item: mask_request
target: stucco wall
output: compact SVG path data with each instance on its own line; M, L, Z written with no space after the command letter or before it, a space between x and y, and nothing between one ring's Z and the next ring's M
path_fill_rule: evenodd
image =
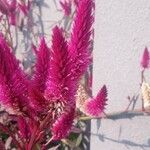
M93 94L96 94L99 88L104 84L106 84L108 88L109 98L108 104L106 112L111 112L123 110L125 109L128 103L127 97L128 95L132 96L139 92L140 72L140 67L139 60L145 46L150 47L150 0L96 0L96 12L95 33L94 56L94 73ZM150 116L130 116L133 118L128 118L129 116L122 115L120 119L119 115L116 120L92 120L91 141L91 150L150 150ZM140 104L141 102L139 97L136 107L140 109ZM150 70L146 76L150 83Z

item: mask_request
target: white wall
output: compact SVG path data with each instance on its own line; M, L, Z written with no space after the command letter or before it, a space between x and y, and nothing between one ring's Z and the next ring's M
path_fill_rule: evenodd
M96 12L95 35L94 58L94 75L93 94L96 94L100 87L104 84L106 84L108 88L109 98L108 104L106 112L110 112L124 110L128 104L127 95L133 96L139 92L140 70L141 70L139 60L145 46L150 47L150 0L96 0ZM92 127L91 150L150 150L150 117L146 116L135 116L131 119L121 115L122 118L115 120L92 120ZM140 104L141 102L139 97L137 106L135 107L140 108ZM147 78L150 82L150 72L147 72ZM99 130L96 129L100 126Z

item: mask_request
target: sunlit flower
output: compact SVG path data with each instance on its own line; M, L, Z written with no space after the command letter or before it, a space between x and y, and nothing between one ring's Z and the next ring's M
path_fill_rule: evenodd
M71 13L71 8L72 4L71 0L60 0L60 4L64 12L65 16L69 16Z
M101 115L102 111L103 113L106 105L107 97L107 90L105 85L104 85L95 98L88 99L85 104L85 113L91 116L97 117Z
M69 135L75 118L76 102L76 96L78 87L81 79L91 62L92 29L92 25L94 20L93 13L93 0L81 0L78 5L76 14L73 25L72 33L68 42L65 38L63 29L56 26L53 29L51 49L48 47L43 36L40 41L40 47L35 49L36 55L36 62L32 77L26 74L21 70L19 62L15 57L12 49L8 45L2 34L0 37L0 101L4 106L13 110L17 118L19 134L25 145L24 147L29 150L33 148L33 145L37 142L41 142L40 140L48 133L52 135L52 140L59 140ZM96 98L88 99L85 103L85 107L86 113L95 116L99 115L104 109L107 97L107 91L105 85L98 94Z
M145 69L149 67L149 63L150 59L148 48L146 47L144 50L143 55L141 61L141 66Z

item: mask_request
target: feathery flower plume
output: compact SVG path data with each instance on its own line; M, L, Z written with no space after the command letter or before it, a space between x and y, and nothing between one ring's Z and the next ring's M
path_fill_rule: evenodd
M80 78L85 72L90 62L90 52L91 40L92 28L91 30L92 24L94 19L92 14L93 6L93 0L82 0L84 1L80 1L79 6L78 4L77 14L75 18L73 30L71 37L71 40L69 44L69 48L67 51L67 46L59 31L57 27L53 29L53 37L52 44L53 42L51 57L52 58L50 62L51 65L50 70L50 74L49 72L50 77L48 81L47 88L51 93L49 97L56 97L60 99L68 104L72 107L72 110L75 106L75 96L79 82ZM53 132L59 127L63 127L61 125L61 119L54 127L54 129L52 129L53 133L56 133L57 137L53 135L56 139L61 135L60 137L64 137L69 133L64 131L63 136L62 136L61 129L57 130L57 132ZM66 124L65 127L67 127L67 131L71 128L70 124ZM70 102L68 103L68 94L69 96L69 100L72 99L72 105ZM62 113L62 118L64 118L64 116ZM66 111L65 109L66 113L69 108L68 108ZM70 120L74 120L72 119L70 118ZM52 98L55 99L57 98ZM56 121L57 123L57 118Z
M64 112L61 116L61 117L57 119L57 120L53 125L52 131L53 139L54 140L59 140L64 138L70 134L68 133L70 133L74 118L75 112L75 110L73 109L69 109L71 110L66 113Z
M107 89L105 85L104 85L99 92L95 98L90 99L86 102L85 107L86 114L90 115L91 116L97 117L104 111L107 99Z
M73 0L75 5L78 6L79 0Z
M39 49L35 52L37 52L36 57L37 55L37 60L35 66L35 71L33 79L33 83L34 87L40 91L42 93L44 93L44 91L46 87L46 85L45 85L48 75L49 64L50 56L50 50L46 44L45 39L43 38L41 38L40 43Z
M9 11L9 21L11 25L16 25L16 14L17 4L16 0L11 0L13 1L8 1Z
M26 5L25 2L21 1L19 2L15 0L0 0L0 12L8 17L9 21L10 24L12 25L16 25L17 22L16 21L17 18L21 11L22 11L25 16L27 16L29 9Z
M4 2L3 0L0 0L0 12L4 14L8 14L8 10L7 6Z
M147 46L144 50L141 62L141 66L145 69L149 67L149 63L150 59L149 61L150 58L148 49Z
M64 12L65 16L69 16L71 13L71 8L72 4L71 0L61 0L60 3L61 6Z
M52 44L50 60L49 76L47 82L47 86L46 93L48 97L55 97L59 98L64 96L62 94L66 93L64 92L66 91L67 93L68 88L66 84L66 81L67 77L69 74L68 70L66 70L67 66L67 51L67 44L63 36L63 30L58 28L57 25L53 30L52 40Z
M47 82L47 88L45 93L45 97L49 100L51 108L50 108L53 118L52 134L54 139L58 139L63 138L68 135L69 130L70 131L74 117L74 111L72 112L70 117L70 110L75 110L75 100L71 102L71 99L75 99L75 95L70 95L71 92L74 88L70 78L69 77L69 70L67 69L68 57L67 59L68 53L67 55L68 49L67 44L64 38L62 29L59 29L57 26L53 29L52 44L50 60L49 76ZM72 87L72 89L70 88L68 87ZM63 126L63 122L65 122L64 124Z
M22 71L19 66L19 62L16 59L14 55L2 35L0 35L0 99L4 106L5 105L7 107L12 108L15 112L23 114L27 114L31 113L31 109L28 100L28 82L27 82L25 74Z
M35 50L37 59L35 66L35 70L32 81L32 85L30 85L29 95L31 99L32 105L40 115L45 113L47 110L47 101L44 97L44 92L46 88L46 83L48 76L49 63L50 57L50 50L46 44L45 39L42 37L40 40L40 44L39 48Z
M78 2L77 14L75 18L71 39L68 46L63 34L63 30L56 26L53 30L52 43L51 52L45 42L44 38L41 39L40 49L36 52L37 58L37 62L35 66L35 72L32 80L27 79L23 71L19 68L19 64L5 40L1 35L0 38L0 99L5 106L12 108L15 112L18 118L18 122L19 134L23 137L19 139L18 146L21 140L23 142L19 147L29 150L33 149L36 144L41 142L44 136L51 131L53 140L59 140L66 137L71 130L75 115L76 98L76 94L79 83L81 77L85 72L87 68L90 63L90 50L91 46L92 34L92 24L94 19L92 14L93 8L93 0L83 0ZM104 109L107 97L107 91L105 85L98 94L96 98L91 99L85 102L85 106L87 113L93 116L98 116ZM33 118L33 114L35 117ZM32 116L28 115L31 114Z
M93 13L93 0L83 0L81 1L80 1L78 6L77 8L77 12L76 16L74 20L72 33L71 35L71 39L69 43L69 49L70 65L70 71L72 75L72 78L79 80L79 79L85 72L90 63L91 59L91 54L90 49L91 51L91 45L92 25L94 20Z

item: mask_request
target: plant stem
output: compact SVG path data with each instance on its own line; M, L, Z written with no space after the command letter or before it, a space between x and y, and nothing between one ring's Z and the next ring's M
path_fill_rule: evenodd
M85 120L99 119L113 119L113 117L117 116L124 113L125 114L136 114L136 115L140 114L144 115L146 113L148 115L150 115L150 110L148 107L147 110L146 108L144 112L142 109L137 109L130 111L122 111L114 112L106 114L103 114L99 117L88 117L90 116L81 117L77 120L81 121L79 120L87 121Z

